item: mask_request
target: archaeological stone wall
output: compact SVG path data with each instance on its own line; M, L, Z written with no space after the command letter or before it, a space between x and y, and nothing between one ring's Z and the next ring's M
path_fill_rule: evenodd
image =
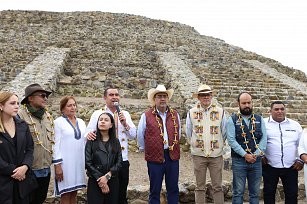
M141 113L150 105L147 100L147 93L149 89L161 83L176 90L171 105L180 111L183 127L186 111L196 102L191 97L192 93L197 91L199 83L206 83L214 89L215 100L230 113L237 110L236 98L240 91L248 91L253 95L255 111L267 116L269 104L275 100L282 100L287 104L288 116L300 122L303 126L307 126L307 109L306 76L303 72L286 67L275 61L226 43L222 40L207 36L200 35L196 30L189 26L177 23L150 19L141 16L96 12L70 12L64 13L33 11L0 11L0 90L12 90L22 98L24 87L31 83L39 83L48 89L53 91L50 101L51 112L55 117L59 115L58 106L60 97L68 94L76 96L78 100L79 116L87 122L94 110L100 108L102 103L102 94L105 87L112 84L120 89L122 107L130 112L133 120L137 124ZM182 203L189 203L193 196L193 184L181 184ZM138 195L147 193L134 188L130 192L131 199L137 199ZM130 150L136 150L135 141L131 141ZM225 192L232 191L227 183ZM300 191L305 192L301 185Z

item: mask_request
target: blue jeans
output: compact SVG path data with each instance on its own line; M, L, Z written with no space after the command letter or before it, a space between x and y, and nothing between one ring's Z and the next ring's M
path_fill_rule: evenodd
M262 168L261 159L259 156L256 161L256 162L252 164L245 161L245 158L233 157L232 156L232 160L233 182L233 192L232 203L235 204L243 204L243 197L245 189L246 180L246 178L248 182L249 198L249 203L252 204L259 204L259 196L261 179L262 173Z

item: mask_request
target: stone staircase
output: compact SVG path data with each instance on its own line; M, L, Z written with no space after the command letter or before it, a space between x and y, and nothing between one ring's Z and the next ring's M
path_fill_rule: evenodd
M266 117L268 116L271 102L278 100L283 101L287 106L288 117L298 121L302 126L307 126L307 96L305 92L275 78L265 73L260 69L249 67L247 64L246 68L242 66L231 69L219 69L207 67L203 68L199 67L193 70L196 76L202 76L205 80L204 82L211 86L215 91L217 99L228 112L232 112L237 111L237 97L240 92L245 91L249 92L253 96L254 108L255 112L259 113Z
M0 24L0 89L2 89L38 57L45 53L50 46L60 49L70 49L69 53L63 61L62 69L58 74L56 89L52 88L59 96L70 94L81 97L94 97L101 98L104 87L113 84L120 88L123 98L140 99L146 99L148 90L160 83L175 89L173 101L180 109L183 118L186 111L196 100L191 100L191 94L196 91L198 83L207 83L217 90L217 99L230 113L236 110L236 97L240 91L248 91L254 96L255 110L266 116L271 100L282 100L287 104L289 116L298 121L303 125L307 125L306 112L306 95L304 91L304 87L291 82L292 86L288 84L289 76L305 75L297 71L283 66L277 62L228 44L221 40L212 37L199 35L192 27L176 23L149 19L144 17L131 15L96 12L70 12L64 13L33 11L0 11ZM287 70L287 76L280 81L270 75L275 72L265 72L272 68L277 74ZM32 84L36 78L27 80ZM300 91L296 87L303 87ZM306 81L306 77L300 77Z
M44 87L54 91L49 101L51 112L55 118L59 115L59 99L65 95L73 95L77 97L79 111L78 116L88 121L93 111L103 106L102 94L105 87L112 83L120 89L122 107L130 112L133 120L137 126L141 113L150 105L147 100L147 93L149 89L161 83L176 90L171 105L179 110L183 125L187 109L196 102L191 97L193 92L197 92L198 83L207 83L215 90L216 100L230 113L237 111L237 95L242 91L247 91L253 95L254 111L268 117L270 103L275 100L283 100L287 105L288 117L298 121L302 126L307 126L307 97L304 89L306 78L300 73L301 82L289 77L296 77L298 72L283 66L277 62L228 44L221 40L206 36L201 36L192 27L180 24L124 14L116 14L96 12L80 12L61 13L33 11L0 11L0 90L12 90L21 96L25 86L31 83L41 83ZM288 74L280 78L276 78L277 73L283 72Z

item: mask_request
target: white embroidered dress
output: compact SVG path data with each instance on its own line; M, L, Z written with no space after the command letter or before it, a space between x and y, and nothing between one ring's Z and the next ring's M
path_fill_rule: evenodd
M55 127L55 141L53 159L54 164L61 164L63 172L63 181L59 182L55 179L54 186L54 195L59 196L64 193L75 191L86 187L85 172L85 150L86 137L83 136L86 128L85 122L81 119L77 118L77 123L75 127L73 125L65 116L61 116L54 121Z

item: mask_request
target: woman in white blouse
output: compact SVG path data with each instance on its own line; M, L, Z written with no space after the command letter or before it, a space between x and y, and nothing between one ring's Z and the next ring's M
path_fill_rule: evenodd
M298 153L300 157L304 162L304 179L305 183L306 199L307 197L307 129L304 129L303 133L300 140L298 148Z
M58 118L54 121L55 127L55 143L54 148L53 161L55 168L55 183L54 192L55 196L61 196L61 204L77 204L77 190L81 189L86 187L85 174L85 161L84 150L86 141L86 137L83 137L86 126L84 121L81 119L76 117L77 106L75 98L72 96L66 96L60 100L60 108L62 116Z

